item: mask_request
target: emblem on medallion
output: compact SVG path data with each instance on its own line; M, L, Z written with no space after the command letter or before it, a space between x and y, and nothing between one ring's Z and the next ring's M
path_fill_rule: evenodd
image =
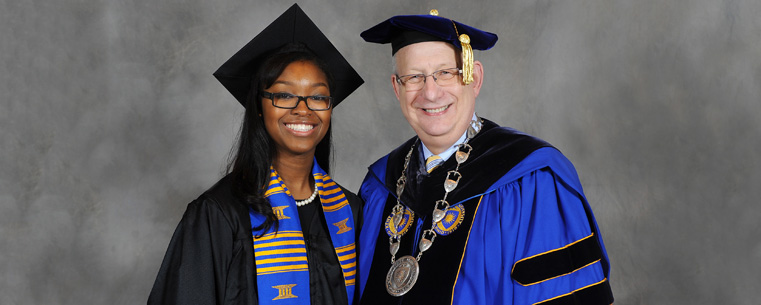
M419 273L419 265L414 257L407 255L396 260L387 273L386 282L386 288L388 293L393 296L400 296L405 294L410 291L415 284Z
M394 213L388 216L385 222L385 230L389 236L398 236L403 235L407 232L411 225L413 221L414 217L414 213L409 209L404 208L403 213Z
M444 236L449 235L457 229L464 219L465 211L463 204L460 203L453 206L449 207L441 218L440 222L434 224L433 229L437 234Z

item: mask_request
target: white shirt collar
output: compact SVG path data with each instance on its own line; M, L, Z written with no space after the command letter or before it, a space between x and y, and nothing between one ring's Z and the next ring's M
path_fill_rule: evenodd
M467 129L462 135L453 145L443 152L437 155L444 161L445 161L454 154L457 149L457 145L464 143L467 135ZM425 145L421 140L423 150L423 154L424 158L423 161L428 159L430 156L434 155ZM471 119L478 121L478 118L474 112Z

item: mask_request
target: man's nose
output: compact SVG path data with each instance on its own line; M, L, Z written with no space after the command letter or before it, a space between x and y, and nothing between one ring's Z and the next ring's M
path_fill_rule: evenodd
M433 100L437 99L440 93L440 91L441 87L437 84L436 79L434 75L427 75L425 80L424 85L422 89L424 96L425 97L429 100ZM429 76L432 78L429 82L428 78Z

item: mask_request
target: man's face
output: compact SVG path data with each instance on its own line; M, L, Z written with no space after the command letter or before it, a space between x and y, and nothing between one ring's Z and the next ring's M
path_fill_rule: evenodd
M479 92L482 81L482 68L480 62L474 62L474 82L468 85L463 85L461 76L456 76L456 81L449 85L442 86L436 83L432 77L426 77L425 83L421 89L412 91L408 90L402 85L397 82L397 75L392 75L391 80L402 111L408 122L428 148L435 154L442 152L451 146L466 131L474 111L475 99ZM444 42L422 42L403 47L396 54L396 73L400 76L421 73L427 75L442 69L457 68L457 53L451 44Z

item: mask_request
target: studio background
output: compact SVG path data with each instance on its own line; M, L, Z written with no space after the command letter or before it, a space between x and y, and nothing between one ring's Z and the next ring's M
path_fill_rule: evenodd
M574 163L601 228L612 264L611 281L617 304L757 304L761 296L761 165L758 157L761 146L761 2L754 0L620 0L360 1L299 1L300 5L367 81L334 111L335 180L356 192L368 165L414 134L402 115L390 85L390 46L364 43L358 33L395 14L423 14L436 7L442 15L500 35L493 50L474 54L485 66L485 83L475 107L479 115L551 141ZM294 2L226 0L130 1L67 0L57 1L1 1L0 6L0 169L0 304L144 304L171 236L187 204L221 177L241 121L242 108L210 74Z

